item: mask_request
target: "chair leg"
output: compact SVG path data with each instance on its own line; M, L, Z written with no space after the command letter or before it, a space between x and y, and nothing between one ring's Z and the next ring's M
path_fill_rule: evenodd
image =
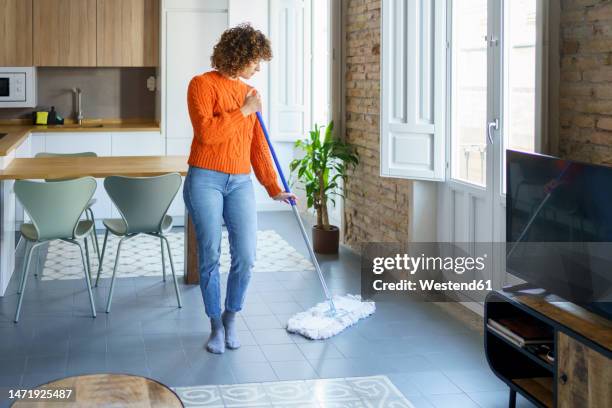
M24 259L24 265L23 270L22 279L20 283L19 296L14 322L18 323L19 318L23 300L23 298L27 281L27 275L32 256L32 253L35 248L41 244L35 244L26 249L26 253Z
M44 271L44 265L45 264L41 265L41 255L40 257L41 250L42 249L38 248L36 250L36 266L35 271L38 271L40 267L39 279L40 278L42 279Z
M38 273L39 257L39 253L37 250L37 256L34 269L33 272L34 277L38 277ZM41 272L41 279L42 277L42 270ZM24 259L25 261L25 258Z
M126 237L123 237L119 242L117 249L116 257L113 270L110 288L109 290L109 294L106 307L106 313L109 313L111 305L114 288L115 281L117 268L120 255L121 246Z
M92 271L89 253L88 242L86 236L84 239L85 250L85 254L87 263L87 270L89 277L90 275L90 280L93 279L92 275Z
M103 244L102 251L99 258L99 263L96 280L95 283L95 287L98 287L98 284L102 268L103 260L105 252L105 248L106 248L109 231L107 230L106 230L104 239Z
M93 297L90 276L90 272L87 265L84 254L82 246L76 241L72 242L77 245L79 248L81 255L84 271L87 289L88 291L92 313L92 317L96 318L96 312L95 303Z
M166 280L166 276L165 259L164 242L162 238L160 238L161 255L162 261L162 279L164 283Z
M89 212L89 217L91 220L93 224L92 235L92 239L93 245L95 248L96 254L99 262L101 258L101 256L98 238L97 236L95 224L95 218L93 212L91 208L87 208L89 209L85 210Z
M23 286L25 277L25 264L27 260L28 254L29 248L30 250L30 245L29 241L25 240L25 250L24 255L22 268L22 272L19 285L17 290L17 294L21 294L21 287Z
M178 286L176 275L170 247L169 242L165 236L161 235L161 237L165 242L167 246L168 251L168 255L171 267L171 268L174 284L176 295L179 309L180 308L182 308L182 304L180 292Z

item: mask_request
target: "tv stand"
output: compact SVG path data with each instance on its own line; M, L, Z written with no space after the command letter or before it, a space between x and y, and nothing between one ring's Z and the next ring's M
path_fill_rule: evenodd
M612 322L606 319L568 302L553 301L552 296L527 294L519 292L509 293L501 290L488 294L485 304L485 331L484 338L486 358L494 374L510 387L509 407L514 408L516 404L516 394L519 393L539 407L554 408L589 408L612 407ZM526 314L551 331L552 342L551 346L554 361L550 361L543 356L526 347L520 347L487 328L488 318L497 319L525 316Z

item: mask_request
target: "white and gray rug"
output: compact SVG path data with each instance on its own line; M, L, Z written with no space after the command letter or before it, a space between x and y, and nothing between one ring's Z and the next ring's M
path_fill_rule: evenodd
M193 387L180 387L174 389L182 401L186 408L223 408L288 407L363 408L415 408L393 384L386 376L309 380L227 385L213 385Z
M312 263L294 248L273 230L258 231L257 238L257 258L253 272L309 271L314 269ZM160 241L154 237L143 235L124 242L122 246L117 276L122 277L161 276L162 272ZM42 280L82 279L83 275L82 263L78 247L61 241L54 241L49 246L43 269ZM167 235L170 244L177 275L184 275L184 232L172 232ZM109 233L101 278L111 278L119 238ZM223 230L223 236L221 250L220 269L221 273L228 273L231 262L227 232ZM98 264L94 249L89 245L90 257L93 275L97 274ZM171 274L170 266L166 249L166 273ZM102 250L104 235L99 235L100 250Z

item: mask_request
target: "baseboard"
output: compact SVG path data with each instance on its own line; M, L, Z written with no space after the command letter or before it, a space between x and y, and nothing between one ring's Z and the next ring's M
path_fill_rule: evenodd
M482 333L484 332L484 325L483 321L484 311L484 305L479 302L432 302L437 306L453 317L465 324L466 326L475 331Z

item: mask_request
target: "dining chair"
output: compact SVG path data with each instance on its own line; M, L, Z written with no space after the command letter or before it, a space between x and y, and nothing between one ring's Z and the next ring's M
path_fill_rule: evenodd
M95 219L92 207L98 201L93 197L88 204L85 213L86 219L90 220L94 223L94 227L92 230L92 240L98 261L100 263L100 254L99 241L95 229ZM42 152L35 155L36 158L61 157L99 157L95 152L64 153L54 153ZM57 181L53 179L47 179L48 182ZM41 274L42 276L42 269Z
M51 183L26 180L17 180L14 185L14 193L32 222L22 224L20 231L26 243L23 267L19 289L19 298L14 322L18 322L22 305L27 279L28 271L34 249L52 241L59 240L78 246L80 250L91 307L92 316L96 317L95 305L92 292L89 269L79 239L86 241L94 226L93 221L80 219L96 189L96 179L89 177L55 182Z
M163 277L165 282L165 267L164 242L166 245L174 283L178 307L182 308L182 304L169 242L165 234L171 230L173 222L172 217L166 214L181 185L181 176L177 172L164 175L153 177L134 177L112 176L105 179L104 186L111 200L116 207L121 217L120 219L105 219L103 222L106 228L102 249L100 267L105 253L109 232L120 238L117 248L113 271L106 308L106 312L109 313L111 305L122 243L143 233L160 239ZM95 284L97 287L100 276L101 268L99 267Z

